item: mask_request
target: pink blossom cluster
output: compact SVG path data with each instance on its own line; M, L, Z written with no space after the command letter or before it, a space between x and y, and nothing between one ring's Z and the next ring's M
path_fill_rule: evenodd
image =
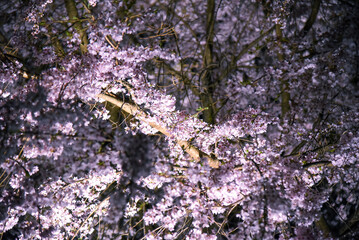
M359 7L355 1L338 2L334 0L305 2L283 1L155 1L87 1L65 0L63 4L57 1L31 1L1 6L0 51L0 238L7 239L282 239L354 239L359 236L358 225L359 142L358 62L357 32L355 25Z

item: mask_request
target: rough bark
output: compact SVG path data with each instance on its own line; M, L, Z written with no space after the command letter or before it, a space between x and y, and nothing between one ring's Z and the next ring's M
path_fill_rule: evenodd
M200 79L203 90L200 96L201 102L204 109L203 114L204 121L210 124L215 124L215 107L213 101L213 94L214 90L213 75L211 69L213 66L213 41L214 35L215 13L215 0L207 0L207 8L206 31L206 43L204 51L203 60L203 72Z

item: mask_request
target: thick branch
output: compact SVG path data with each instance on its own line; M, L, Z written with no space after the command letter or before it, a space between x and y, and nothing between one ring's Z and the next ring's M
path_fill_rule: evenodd
M215 111L212 97L214 89L213 82L213 77L211 72L210 67L213 63L213 44L214 34L215 12L215 0L207 0L207 10L206 33L206 42L203 59L203 66L204 72L200 80L202 85L204 86L204 90L200 96L203 108L205 109L203 113L204 117L204 121L208 123L213 124L215 120Z
M80 48L82 53L86 53L87 51L88 40L86 30L82 27L82 23L80 21L76 21L74 24L74 26L77 32L80 36L81 43ZM76 4L74 0L65 0L65 4L69 19L70 20L79 20L78 12L76 6Z
M140 108L136 106L122 101L108 95L102 94L98 94L97 97L107 101L117 106L124 111L134 116L141 121L150 125L150 126L163 134L168 137L173 138L169 131L164 127L148 119L147 114L140 109ZM218 159L213 158L208 155L186 141L178 139L176 139L177 144L181 146L195 161L199 162L202 158L206 158L211 168L219 168L219 163Z
M281 118L284 119L285 115L289 112L290 108L289 100L290 102L289 86L288 80L280 79L281 83L280 82L281 94ZM276 32L276 35L279 43L280 49L281 47L281 43L283 40L281 25L280 24L276 24L275 28ZM283 61L284 59L283 53L279 51L278 56L279 61Z
M318 161L320 162L315 162L304 164L303 167L304 169L308 169L312 167L316 167L329 166L333 166L331 162L329 161Z
M305 24L305 25L302 30L301 33L303 36L307 34L311 28L315 21L317 17L317 15L319 11L321 0L314 0L313 4L312 5L312 10L310 15Z
M262 39L272 32L275 28L275 26L272 26L271 28L264 32L257 38L243 48L232 61L232 65L233 63L235 67L236 65L238 60L252 48L256 46Z
M58 36L53 36L52 32L52 28L50 24L46 26L46 27L49 33L51 42L53 47L54 47L56 55L60 57L64 57L65 56L65 52L63 48L61 43L57 37Z

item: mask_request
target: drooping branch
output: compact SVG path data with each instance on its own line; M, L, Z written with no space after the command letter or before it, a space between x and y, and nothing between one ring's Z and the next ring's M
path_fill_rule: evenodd
M129 114L137 118L138 120L147 124L161 133L170 138L173 138L173 135L170 134L169 130L155 122L149 120L147 114L138 107L132 104L124 102L113 97L108 95L102 94L98 94L96 97L100 98L117 106L124 111ZM203 158L207 160L210 167L215 168L219 168L219 160L214 158L203 152L188 142L180 139L176 139L177 144L182 147L182 149L190 155L195 161L199 162Z

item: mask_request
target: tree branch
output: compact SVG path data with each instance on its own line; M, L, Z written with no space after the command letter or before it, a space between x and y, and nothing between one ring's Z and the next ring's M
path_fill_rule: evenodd
M266 36L272 32L275 28L275 26L272 26L271 28L264 32L257 38L243 48L237 55L233 57L229 66L230 67L226 69L225 73L221 74L220 78L218 79L223 79L228 76L228 74L232 71L237 68L237 61L252 48L256 45Z
M318 161L320 162L315 162L304 164L303 167L304 169L308 169L312 167L330 166L333 166L331 162L329 161Z
M200 80L204 87L204 92L201 93L200 98L202 103L202 107L205 109L203 113L205 123L206 122L212 124L215 122L215 108L213 103L213 99L212 97L214 89L211 71L209 68L213 63L213 43L214 35L215 13L215 0L207 0L207 9L206 32L206 42L203 59L203 66L204 72Z
M80 37L81 42L80 49L82 53L86 53L87 51L88 40L86 30L82 27L82 23L79 20L78 12L76 6L76 4L74 0L65 0L65 4L68 15L70 21L74 20L78 20L74 23L74 26Z
M108 95L102 94L98 94L96 97L100 98L109 102L117 106L129 114L130 114L138 119L143 122L146 123L169 138L173 138L168 129L148 119L147 114L140 109L140 108L136 106L122 101ZM219 160L211 157L186 141L178 139L176 139L177 144L183 148L197 163L203 158L207 159L210 167L215 168L219 168Z
M317 15L319 11L321 0L314 0L313 4L312 5L312 10L310 15L305 24L305 25L301 31L301 35L303 36L307 34L311 28L315 21L317 17Z
M289 101L290 101L289 86L288 80L280 79L281 99L281 119L283 120L285 116L290 110L290 106ZM279 47L282 48L281 44L283 40L283 38L281 26L280 24L276 24L275 26L276 34L278 41ZM283 53L282 52L278 52L278 57L279 61L283 61L284 59Z

